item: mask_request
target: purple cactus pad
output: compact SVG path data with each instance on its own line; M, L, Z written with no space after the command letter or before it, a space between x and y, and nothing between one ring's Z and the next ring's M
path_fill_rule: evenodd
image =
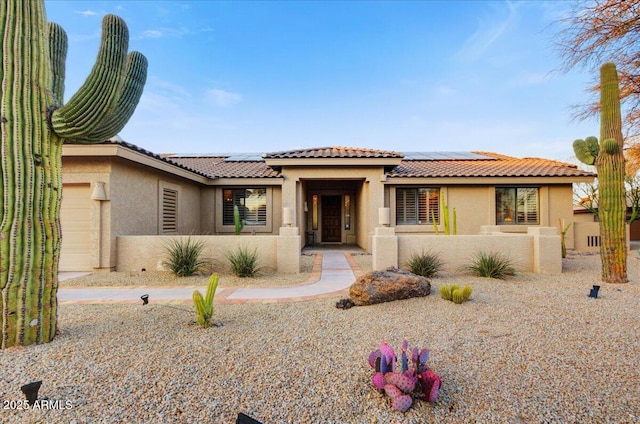
M411 406L413 402L412 396L408 395L403 395L395 398L393 400L392 404L392 408L395 410L403 413L407 411Z

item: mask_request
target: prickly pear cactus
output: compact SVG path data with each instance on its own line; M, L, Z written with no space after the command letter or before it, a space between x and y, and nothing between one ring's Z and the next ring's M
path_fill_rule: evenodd
M397 357L394 351L386 342L382 342L377 350L370 353L368 357L369 364L375 372L371 379L375 388L392 399L392 408L400 412L406 412L413 403L413 397L431 402L436 402L441 382L440 377L429 369L426 363L429 357L429 350L425 348L419 351L417 347L410 350L406 338L402 345L402 352L400 356L401 371L397 370ZM412 366L409 365L409 350Z
M611 283L623 283L628 282L626 264L627 259L625 218L626 212L625 189L624 184L625 170L618 77L615 65L611 63L605 63L600 69L601 87L601 95L600 99L601 113L600 144L598 152L594 152L594 137L590 137L585 140L575 140L574 145L574 151L579 159L586 164L595 165L597 171L599 184L598 214L600 222L602 273L602 280Z
M2 2L0 9L0 31L3 35L3 60L0 64L1 88L1 125L0 191L3 205L0 214L0 348L48 342L55 336L57 321L58 268L61 240L59 210L62 193L61 147L63 143L92 143L104 141L122 129L133 113L141 95L146 78L147 61L142 54L135 52L128 54L128 29L119 17L109 15L104 18L101 44L95 65L84 84L67 103L63 104L67 36L59 25L47 22L43 0L12 0Z

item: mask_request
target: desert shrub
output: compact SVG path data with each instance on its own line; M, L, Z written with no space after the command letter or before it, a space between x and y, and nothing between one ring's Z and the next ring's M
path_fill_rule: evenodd
M467 271L474 275L490 278L504 279L507 276L512 276L516 274L511 259L505 255L493 252L489 253L483 252L478 252L475 255L470 264L466 267Z
M229 261L232 272L239 277L252 277L259 271L258 262L258 254L255 248L251 253L247 248L239 247L234 251L230 251L224 254Z
M199 241L189 238L178 238L170 240L165 246L165 250L168 258L162 263L168 268L178 277L192 276L204 270L208 265L208 261L202 257L202 255L205 245L203 241Z
M438 253L430 252L424 252L424 251L418 254L412 254L408 259L405 264L408 270L414 274L430 278L432 277L442 269L443 265L443 261Z

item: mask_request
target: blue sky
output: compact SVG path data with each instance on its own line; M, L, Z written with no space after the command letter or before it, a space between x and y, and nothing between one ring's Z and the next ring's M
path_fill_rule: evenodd
M576 122L571 119L572 105L588 102L588 75L577 70L564 74L556 71L561 63L553 42L558 27L553 25L569 5L563 2L447 1L374 2L356 1L281 2L165 1L45 1L48 20L61 24L69 36L66 89L67 100L83 82L94 62L100 38L100 21L106 12L123 16L130 29L130 49L142 52L149 60L148 80L139 106L120 136L127 141L157 153L260 152L335 145L405 151L490 151L522 157L531 156L568 160L572 157L572 140L598 134L598 121Z

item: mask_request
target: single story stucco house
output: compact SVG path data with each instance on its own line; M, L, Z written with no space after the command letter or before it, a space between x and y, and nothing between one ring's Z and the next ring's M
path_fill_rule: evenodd
M379 224L379 208L389 208L389 223L397 234L424 234L444 231L442 198L451 211L456 208L458 235L478 234L482 225L498 225L503 232L526 233L529 226L556 227L559 221L573 222L572 183L593 181L595 175L570 164L539 158L516 158L489 152L399 152L347 147L323 147L259 154L159 155L117 139L94 145L64 145L63 150L63 196L61 212L63 239L60 270L75 271L117 268L116 239L120 236L181 234L234 235L233 206L237 205L246 224L242 233L260 235L277 235L281 226L299 227L300 245L353 244L369 251L374 230ZM566 241L568 248L574 248L574 236L570 231Z

